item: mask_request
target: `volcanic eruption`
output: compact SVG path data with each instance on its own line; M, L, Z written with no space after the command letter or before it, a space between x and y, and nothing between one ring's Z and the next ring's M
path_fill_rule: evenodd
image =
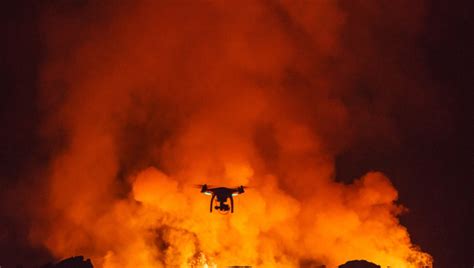
M398 216L407 209L397 203L398 192L382 172L370 170L349 184L336 181L335 157L355 140L379 136L390 142L397 136L387 114L412 84L404 76L405 67L398 61L419 30L422 6L403 11L404 0L391 4L402 11L386 16L379 2L353 9L333 1L251 1L244 4L237 1L85 1L71 6L52 5L43 11L42 26L46 50L41 70L41 105L48 116L42 120L42 138L56 143L40 195L47 197L41 207L31 204L31 211L38 223L29 230L32 243L44 246L58 259L76 255L86 255L98 268L175 267L223 267L233 265L250 265L256 267L298 267L306 260L333 268L350 260L364 259L385 267L418 267L431 265L431 257L411 242L407 229L399 223ZM252 189L235 201L238 209L234 214L225 216L208 212L209 203L190 186L203 183L231 186L251 185ZM373 36L382 24L398 33L399 43L392 44L392 40L377 41ZM368 18L351 25L354 16ZM370 102L360 101L368 94Z

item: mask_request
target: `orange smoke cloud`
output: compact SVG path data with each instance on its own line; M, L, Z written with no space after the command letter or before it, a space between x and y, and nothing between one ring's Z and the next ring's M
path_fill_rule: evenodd
M130 2L125 5L93 3L73 9L53 7L45 12L45 26L49 51L42 73L43 106L56 110L45 124L45 135L59 135L65 144L51 164L48 187L49 201L40 224L31 231L32 240L45 245L57 258L78 254L90 256L97 267L220 267L228 265L251 265L259 267L298 267L301 260L311 260L334 267L351 259L365 259L384 266L399 267L414 267L431 264L431 257L411 244L407 230L399 224L397 217L404 209L396 204L397 191L383 174L371 171L348 186L334 181L334 156L358 134L358 128L351 125L352 116L341 97L351 95L352 88L337 79L330 66L336 62L345 68L340 75L355 67L345 63L341 37L347 14L331 0L296 4L289 2L252 2L246 5L227 2L178 3L162 1ZM232 186L244 184L254 187L236 199L236 213L226 216L208 213L209 200L189 185L204 183Z

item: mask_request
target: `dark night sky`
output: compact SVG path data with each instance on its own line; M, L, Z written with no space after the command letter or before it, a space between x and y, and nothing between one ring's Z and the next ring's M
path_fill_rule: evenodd
M419 39L420 52L428 63L428 73L434 85L433 89L439 97L420 122L411 122L408 115L403 115L398 124L400 131L399 146L380 147L378 141L365 141L355 144L338 157L336 162L338 178L357 178L369 170L380 170L387 174L399 191L401 203L411 210L401 218L402 223L407 226L414 242L435 257L435 267L471 267L474 263L472 245L473 238L472 227L473 152L471 127L473 122L471 106L473 98L472 89L474 73L473 62L473 17L466 1L455 4L440 0L429 2L425 28ZM49 155L38 135L41 113L37 103L37 70L42 57L41 38L37 23L40 7L25 1L12 1L1 4L1 59L0 126L0 201L0 266L4 259L17 256L16 260L27 259L43 262L49 257L43 249L25 246L28 226L32 224L25 214L23 225L12 220L22 208L22 196L29 194L10 191L15 185L29 183L32 192L39 179L27 176L29 170L39 168L46 162ZM433 130L433 120L436 127L445 128L439 131ZM13 203L10 195L16 195Z

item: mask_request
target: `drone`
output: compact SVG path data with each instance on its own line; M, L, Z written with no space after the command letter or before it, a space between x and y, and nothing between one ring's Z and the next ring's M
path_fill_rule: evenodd
M233 188L221 187L210 187L206 184L201 185L197 186L201 188L201 193L212 196L210 203L210 211L212 214L213 208L213 203L216 197L217 197L215 204L214 209L219 211L222 214L226 214L230 211L232 214L234 211L234 202L233 197L244 193L245 186L241 186ZM229 198L230 200L230 206L226 203Z

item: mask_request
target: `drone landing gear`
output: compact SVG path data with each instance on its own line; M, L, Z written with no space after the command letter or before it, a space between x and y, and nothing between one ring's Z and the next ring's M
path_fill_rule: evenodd
M215 199L215 195L213 194L211 198L210 205L210 211L212 214L213 202Z

